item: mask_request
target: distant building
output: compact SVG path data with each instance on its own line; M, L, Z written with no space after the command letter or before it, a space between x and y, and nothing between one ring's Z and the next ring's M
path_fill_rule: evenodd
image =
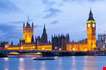
M106 48L106 34L100 34L98 35L97 46L99 48Z
M67 36L63 35L61 35L55 36L57 35L52 36L52 46L54 50L66 50L67 43L69 43L69 34L65 35Z
M9 43L8 42L2 41L0 41L0 47L1 49L5 48L5 45Z

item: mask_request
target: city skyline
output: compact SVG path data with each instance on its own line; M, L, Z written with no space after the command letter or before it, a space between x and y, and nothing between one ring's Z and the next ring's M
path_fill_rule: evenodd
M106 15L106 0L0 0L0 70L52 70L104 70L106 67Z
M80 40L86 38L86 21L88 18L88 16L90 8L91 8L94 14L94 17L96 21L97 25L97 34L100 33L105 33L105 16L102 16L106 13L102 13L100 12L105 12L105 1L93 0L86 1L82 0L79 2L76 0L70 1L72 0L61 0L57 1L53 0L52 1L48 0L47 1L43 0L40 0L36 2L32 1L34 0L26 1L21 2L23 1L14 0L16 1L10 0L3 0L3 1L1 0L0 3L5 7L0 8L2 11L0 13L1 15L0 20L0 31L1 35L0 36L1 40L15 41L20 39L22 35L21 33L22 29L22 24L27 21L27 17L29 16L29 20L30 22L34 22L34 32L35 34L33 35L37 35L37 36L42 34L42 30L45 23L46 27L48 36L49 34L49 40L51 37L51 35L56 34L65 34L69 33L70 35L70 39L73 40ZM29 1L29 5L27 7L27 5ZM74 8L71 6L74 5ZM9 5L7 6L9 7L5 6L5 5ZM9 9L6 8L10 7L9 8ZM99 10L100 8L102 10ZM8 14L10 15L5 15ZM8 1L8 4L7 3ZM99 2L99 5L98 4ZM99 9L98 8L99 6ZM79 10L80 9L82 10ZM59 29L56 29L57 28Z

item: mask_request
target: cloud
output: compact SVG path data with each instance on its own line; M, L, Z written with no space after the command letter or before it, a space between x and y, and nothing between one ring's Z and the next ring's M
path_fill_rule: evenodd
M56 2L52 0L42 0L42 3L47 5L51 6L55 4L56 4Z
M57 16L60 12L61 14L61 10L54 8L50 8L44 12L46 12L46 15L43 17L46 18L54 17Z
M92 2L101 1L105 1L103 0L62 0L65 2Z
M52 24L56 24L60 22L57 20L55 20L50 23Z
M41 0L45 7L44 14L45 12L45 14L44 18L48 18L57 16L57 15L62 11L59 9L61 5L60 6L61 2L60 1L54 0ZM61 1L62 1L63 0L61 0Z
M5 13L6 11L6 13L14 11L18 11L19 9L17 6L10 1L8 0L0 0L0 13Z

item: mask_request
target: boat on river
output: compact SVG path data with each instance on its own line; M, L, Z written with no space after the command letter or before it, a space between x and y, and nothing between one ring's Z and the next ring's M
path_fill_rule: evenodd
M36 57L32 59L34 60L56 60L57 59L56 55L55 57Z

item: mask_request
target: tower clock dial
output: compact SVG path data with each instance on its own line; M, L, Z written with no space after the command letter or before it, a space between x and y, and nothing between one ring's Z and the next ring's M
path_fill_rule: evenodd
M95 24L91 25L94 27L95 27Z
M88 27L90 27L90 24L88 24Z

